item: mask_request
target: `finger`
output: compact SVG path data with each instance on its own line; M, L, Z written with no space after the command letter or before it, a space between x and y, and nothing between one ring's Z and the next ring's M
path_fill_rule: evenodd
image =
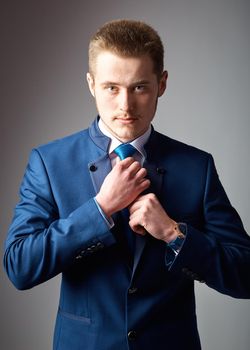
M141 168L141 167L137 170L136 174L136 178L145 178L147 175L147 170L145 168Z
M134 232L141 235L145 235L147 232L144 227L139 224L133 224L133 222L129 222L130 227L133 231Z
M124 160L120 160L115 166L117 166L125 169L129 167L131 164L135 162L134 158L130 157L125 158Z
M128 168L129 172L134 175L138 173L138 171L140 171L142 169L140 163L137 161L135 161L131 163Z
M131 213L140 208L145 200L147 199L148 194L144 194L146 195L139 195L133 202L129 207L129 209L131 212ZM146 181L148 180L150 184L150 180L146 179L144 180Z
M136 201L132 203L128 208L130 215L130 217L132 217L134 213L138 211L141 207L141 203L138 201Z
M142 178L144 179L139 179L139 181L137 180L136 186L136 190L138 191L137 193L139 194L146 190L148 187L149 189L150 184L150 180L148 179Z

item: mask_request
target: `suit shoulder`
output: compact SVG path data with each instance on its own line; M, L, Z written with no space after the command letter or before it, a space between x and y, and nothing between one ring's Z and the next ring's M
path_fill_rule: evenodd
M156 131L155 132L155 140L159 145L160 143L160 151L169 155L176 157L179 155L181 156L185 156L189 158L201 158L206 159L211 157L211 154L192 145L190 145L175 139L169 137Z
M39 145L36 149L39 153L44 155L59 152L59 154L63 152L65 150L70 149L78 144L81 144L85 142L89 137L88 129L84 129L73 134L57 139L51 141L45 144Z

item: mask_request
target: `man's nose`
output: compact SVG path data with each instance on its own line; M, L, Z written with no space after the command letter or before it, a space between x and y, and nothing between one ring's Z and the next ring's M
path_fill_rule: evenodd
M120 92L120 98L119 102L120 106L120 110L127 112L132 109L133 102L133 98L131 92L128 91L128 90L124 90Z

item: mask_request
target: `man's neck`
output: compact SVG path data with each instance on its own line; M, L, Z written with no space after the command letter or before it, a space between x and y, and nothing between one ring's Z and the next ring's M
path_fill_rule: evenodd
M109 153L113 152L113 150L121 144L123 143L118 139L110 132L100 117L98 124L100 130L103 134L111 139L111 141L109 149ZM135 147L140 153L145 154L144 150L144 146L145 144L148 140L151 133L151 129L152 129L151 125L150 125L146 132L137 138L133 140L130 142L129 143Z

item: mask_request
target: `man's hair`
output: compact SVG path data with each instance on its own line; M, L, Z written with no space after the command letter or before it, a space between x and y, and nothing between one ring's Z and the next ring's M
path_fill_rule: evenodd
M90 40L89 49L89 72L94 77L97 56L103 51L109 51L121 57L139 57L145 55L149 55L153 62L154 68L154 72L159 79L163 71L164 63L163 64L164 56L164 48L161 39L156 31L152 27L145 23L140 21L121 19L123 20L116 20L105 23L94 35Z

